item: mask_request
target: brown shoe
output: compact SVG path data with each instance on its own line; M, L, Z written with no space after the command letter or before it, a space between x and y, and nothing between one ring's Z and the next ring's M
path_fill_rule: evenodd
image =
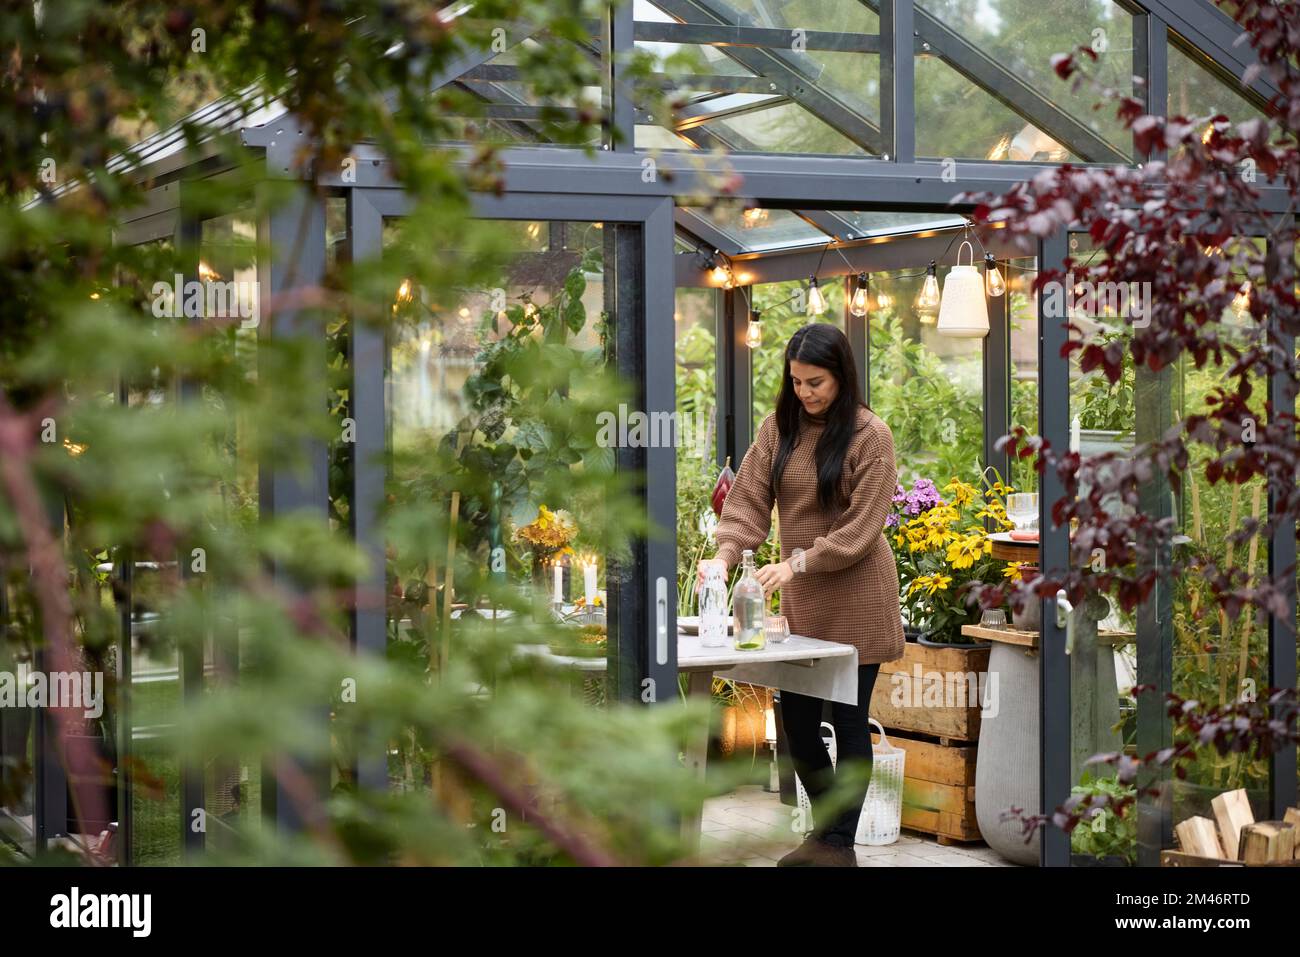
M777 863L777 867L857 867L856 855L852 847L829 844L810 833L799 847L779 859Z

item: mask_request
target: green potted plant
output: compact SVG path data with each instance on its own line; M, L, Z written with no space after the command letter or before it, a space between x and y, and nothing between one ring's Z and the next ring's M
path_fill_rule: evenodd
M1136 828L1136 788L1123 784L1113 777L1094 778L1086 772L1081 784L1074 787L1071 793L1083 803L1090 803L1093 796L1105 796L1111 802L1096 808L1095 813L1087 814L1071 831L1072 863L1076 866L1132 866L1136 864L1137 833Z
M977 488L954 477L941 491L930 479L918 479L908 491L897 485L894 513L887 522L900 580L900 603L912 637L924 644L971 644L972 640L960 634L962 625L979 622L980 609L966 604L966 594L971 583L993 581L1006 575L1006 563L991 557L992 543L984 520L989 520L999 530L1010 528L1001 496L1013 491L996 478L981 495Z

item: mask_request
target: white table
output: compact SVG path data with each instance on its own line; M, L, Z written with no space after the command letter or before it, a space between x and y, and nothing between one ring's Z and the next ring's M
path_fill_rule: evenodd
M709 694L713 675L762 686L787 690L845 703L857 703L857 659L855 649L845 644L795 636L782 643L767 645L764 649L744 651L734 649L729 638L726 647L703 647L699 636L678 633L677 670L689 676L688 685L691 694ZM548 658L555 664L584 672L603 673L608 665L604 657L582 657L553 654L545 645L522 645L523 652Z
M791 691L836 701L857 704L857 652L851 645L793 635L785 642L768 644L761 650L735 650L730 637L725 647L703 647L700 637L679 632L677 644L677 669L688 676L687 697L709 699L712 693L712 680L716 676L762 686ZM530 652L552 658L556 664L584 672L605 672L607 659L555 655L540 646L522 646ZM685 746L686 766L703 779L706 771L708 728L706 724ZM684 817L682 824L683 838L693 847L698 845L702 812L702 806Z
M857 652L851 645L793 635L783 643L770 643L760 650L736 650L729 641L727 647L705 648L697 636L678 633L678 670L688 675L688 698L711 698L713 676L850 703L857 703ZM685 747L686 766L702 779L706 772L708 729L707 724ZM683 817L681 834L689 847L698 847L703 807Z

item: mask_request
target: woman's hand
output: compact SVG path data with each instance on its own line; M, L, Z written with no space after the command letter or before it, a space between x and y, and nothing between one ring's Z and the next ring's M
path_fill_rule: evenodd
M719 568L725 581L727 570L726 562L722 559L718 558L704 559L699 561L697 569L697 591L702 587L707 569L712 566Z
M765 565L757 570L756 576L766 595L770 596L774 592L793 579L794 572L788 561L783 561L778 563Z

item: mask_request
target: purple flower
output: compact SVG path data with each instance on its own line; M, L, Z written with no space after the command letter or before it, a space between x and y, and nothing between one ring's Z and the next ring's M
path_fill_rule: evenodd
M885 526L890 528L898 526L899 518L897 514L892 513L886 516Z
M938 490L934 483L928 479L918 479L914 484L910 492L905 494L903 512L908 515L916 516L940 504L942 500Z

